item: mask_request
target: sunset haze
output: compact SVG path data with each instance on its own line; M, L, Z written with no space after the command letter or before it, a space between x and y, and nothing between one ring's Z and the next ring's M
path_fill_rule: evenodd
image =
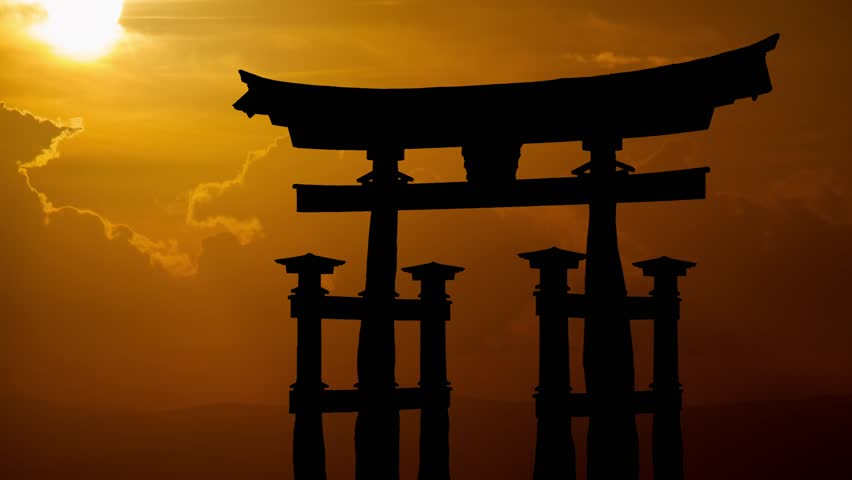
M629 295L648 295L653 283L631 264L664 255L697 263L681 280L680 379L684 386L685 450L736 443L738 439L712 437L726 412L768 446L789 405L831 405L818 417L827 424L852 425L824 412L846 412L852 403L852 325L848 297L852 282L852 65L850 58L852 3L834 0L803 3L720 0L687 2L447 0L418 1L142 0L79 2L0 0L0 192L4 214L0 220L0 401L0 477L31 480L34 466L51 458L85 458L92 451L64 452L100 414L114 429L97 438L123 438L151 456L158 436L193 438L171 414L188 411L194 428L222 418L237 419L250 431L240 465L259 462L257 478L290 478L290 445L280 444L280 459L265 455L272 443L289 442L288 390L295 379L296 329L287 298L297 281L272 260L311 253L347 261L323 285L335 295L352 296L363 290L369 216L365 213L297 213L293 184L350 185L372 168L364 152L295 149L286 129L231 107L246 91L239 69L275 80L331 86L406 88L524 82L625 72L694 60L753 44L779 31L778 47L767 55L773 92L717 108L707 131L625 140L617 158L642 173L709 166L706 199L619 205L619 244ZM587 206L400 212L398 267L434 262L465 267L448 286L453 312L447 327L448 375L464 419L450 407L452 446L488 455L486 435L464 430L488 424L487 413L518 416L492 439L526 450L518 458L530 460L534 447L532 402L538 367L538 326L532 293L539 277L517 254L554 246L578 252L586 251ZM355 383L358 322L323 322L323 380L333 388L348 389ZM524 144L517 178L568 176L589 158L578 142ZM398 168L419 183L465 180L461 148L407 150ZM412 321L396 324L397 382L407 388L418 382L418 328ZM651 384L652 325L633 325L637 390ZM351 461L351 418L333 420L327 446L331 465ZM799 411L786 434L797 439L818 435L829 444L852 446L848 431L810 426ZM570 321L573 389L582 392L582 321ZM416 297L419 286L400 271L396 289L404 299ZM208 478L185 466L143 478ZM42 478L90 478L66 466ZM568 276L572 293L583 293L583 269ZM405 412L403 438L413 438L416 418ZM221 446L201 442L193 451L201 457ZM474 478L485 473L465 463L454 467ZM41 445L38 438L52 438L63 448ZM83 442L95 451L110 446L97 441ZM328 109L325 116L357 115ZM254 452L250 441L270 442Z

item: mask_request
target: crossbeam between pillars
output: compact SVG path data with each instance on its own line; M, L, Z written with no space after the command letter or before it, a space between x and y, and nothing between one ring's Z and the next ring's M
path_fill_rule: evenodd
M300 298L294 298L291 304L291 316L295 318L303 315L312 309L317 309L316 314L321 318L328 320L363 320L368 314L369 305L364 297L324 296L323 301L317 304L303 302ZM390 309L393 317L396 321L420 321L424 315L424 311L428 310L430 317L438 317L444 320L449 320L450 314L450 308L448 303L434 304L430 302L425 302L420 299L403 299L397 298L392 300Z
M306 304L301 298L294 298L290 305L290 316L295 318L305 314L305 309L318 308L317 314L324 320L363 320L367 313L367 304L362 297L347 297L327 295L319 305ZM449 304L433 304L424 302L417 298L395 298L391 307L394 319L398 321L420 321L423 314L424 309L431 309L431 315L450 320L450 309ZM651 297L628 296L624 301L627 314L631 320L652 320L660 314L660 303ZM558 308L567 318L585 318L588 307L585 294L580 293L568 293L558 296L549 301L558 303ZM541 314L537 309L536 314Z
M397 210L421 210L576 205L588 204L594 195L596 183L591 176L536 179L520 179L496 189L487 189L465 182L427 183L422 184L398 182L393 189L393 195L387 195L387 191L379 191L367 185L324 186L296 184L298 212L355 212L372 211L378 204L387 206L390 201ZM613 175L609 180L612 200L617 203L647 202L704 199L706 195L706 175L710 171L708 167L650 173Z
M289 398L289 413L298 414L306 410L321 409L322 413L357 413L362 407L365 401L360 391L356 389L324 390L317 396L304 396L297 390L291 390ZM421 387L408 387L406 388L395 388L394 393L394 407L399 410L417 410L422 408L427 401L448 408L450 403L450 393L447 389L444 395L436 397L429 392L424 393Z

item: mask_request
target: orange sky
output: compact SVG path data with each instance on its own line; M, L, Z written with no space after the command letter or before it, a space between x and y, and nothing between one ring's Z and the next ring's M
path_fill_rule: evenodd
M645 295L651 286L630 263L666 254L699 263L682 282L681 372L688 404L852 393L852 328L846 295L852 284L852 179L850 125L849 2L818 0L794 7L751 0L626 2L473 0L435 1L127 0L120 21L122 38L102 57L81 61L48 44L28 33L45 15L33 2L0 0L0 149L3 215L0 222L2 302L0 325L0 396L71 403L155 408L226 401L282 403L295 376L295 321L288 318L287 294L296 282L271 260L309 252L348 261L331 280L334 295L353 295L363 289L367 214L296 214L293 183L348 184L371 168L361 152L295 151L285 129L271 126L265 116L249 120L230 105L246 91L236 72L241 68L270 78L309 83L371 87L407 87L528 81L626 71L711 55L747 45L780 31L779 47L767 57L775 92L717 110L709 132L626 141L618 158L644 172L710 165L707 200L622 206L619 219L621 249L631 295ZM580 207L401 213L400 267L434 260L467 268L449 287L455 305L449 329L449 375L458 396L528 400L536 381L536 323L531 292L538 280L516 253L554 246L584 251L587 209ZM325 381L337 389L352 387L357 324L328 324L325 330ZM519 177L564 176L587 159L578 144L525 145ZM422 182L465 178L459 149L407 152L401 170ZM416 327L402 324L398 330L398 382L409 387L417 382ZM650 383L650 328L635 328L639 388ZM571 328L578 382L581 332L579 322ZM416 295L414 284L401 273L398 290L404 296ZM581 292L581 272L569 280Z

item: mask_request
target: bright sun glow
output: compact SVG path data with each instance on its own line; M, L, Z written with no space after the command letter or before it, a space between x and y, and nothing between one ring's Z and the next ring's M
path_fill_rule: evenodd
M47 14L44 22L32 26L32 32L35 37L49 44L62 54L77 60L91 60L106 54L121 36L122 30L118 22L123 8L123 0L36 0L36 3L42 6Z

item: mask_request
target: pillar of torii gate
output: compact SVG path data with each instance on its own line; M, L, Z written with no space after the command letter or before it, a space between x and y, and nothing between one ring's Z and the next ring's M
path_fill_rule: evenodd
M404 210L482 208L586 204L590 210L585 254L553 248L519 255L542 275L536 293L536 312L540 320L539 384L535 394L537 423L534 480L576 478L576 461L570 418L588 416L587 469L589 480L637 479L639 459L635 414L653 413L653 459L655 480L676 480L684 478L680 420L682 390L678 377L677 327L680 301L676 279L696 264L664 257L634 263L655 282L649 298L627 295L617 239L616 207L619 203L705 199L706 168L640 174L616 159L624 138L673 134L708 129L715 108L772 91L766 58L780 37L776 34L752 45L694 61L626 73L525 83L410 89L373 89L307 85L272 80L239 71L249 90L233 106L249 115L268 115L273 124L288 127L294 148L365 151L373 169L350 186L295 185L298 212L370 212L365 290L356 297L329 296L320 279L345 262L310 254L276 260L299 278L291 297L291 316L297 319L297 376L290 395L290 412L295 414L293 458L295 480L326 479L323 413L355 412L356 480L397 480L399 476L399 410L421 410L419 480L449 480L449 421L450 391L446 360L446 328L451 306L445 284L464 269L435 262L401 269L422 285L419 299L401 299L396 292L398 214ZM325 319L360 320L355 390L329 390L321 375L321 321ZM523 144L579 141L591 159L564 178L515 179ZM418 184L398 169L406 149L461 147L468 181ZM395 380L395 321L420 321L420 386L399 388ZM650 391L635 391L631 321L654 321L653 383ZM584 319L583 363L586 393L572 393L568 357L568 321L571 317ZM567 273L585 260L585 294L568 294Z

